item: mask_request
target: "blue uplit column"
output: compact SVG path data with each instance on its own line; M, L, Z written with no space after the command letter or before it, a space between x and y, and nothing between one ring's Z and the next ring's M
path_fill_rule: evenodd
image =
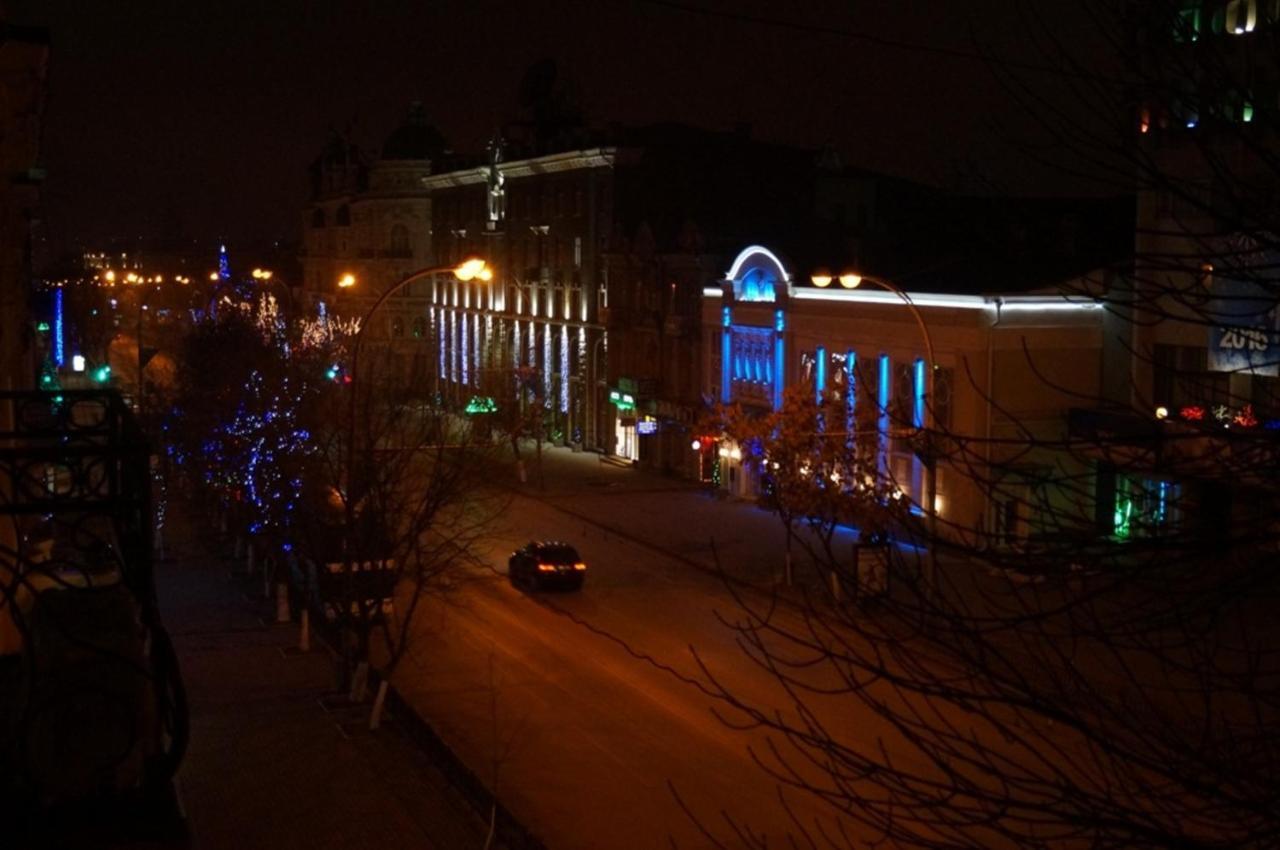
M730 402L731 392L731 309L726 305L722 310L721 357L721 401L726 404Z
M857 383L856 352L851 350L846 353L845 365L846 371L846 429L847 435L846 448L856 448L856 411L858 387Z
M816 372L815 402L821 405L823 394L826 388L826 381L827 353L825 347L818 346L815 354L816 362L815 366Z
M888 436L890 424L889 410L891 395L891 361L888 354L880 354L879 360L878 413L877 446L878 467L882 478L888 479Z
M912 422L914 428L918 430L924 428L925 422L927 385L926 384L926 364L924 358L917 358L913 365L913 399ZM926 505L925 493L923 486L923 468L919 456L913 453L912 466L912 493L916 501L923 509Z
M775 328L773 399L773 409L777 410L782 407L783 393L785 386L785 347L784 334L786 326L785 319L785 313L781 308L775 311Z

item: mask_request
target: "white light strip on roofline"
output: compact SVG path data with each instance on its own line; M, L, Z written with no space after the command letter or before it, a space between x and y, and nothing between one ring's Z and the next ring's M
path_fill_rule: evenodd
M903 299L893 292L882 290L823 290L804 288L796 288L791 291L791 297L801 300L828 301L890 305L894 304L903 305ZM975 296L918 293L906 293L916 306L945 307L963 309L985 309L989 306L985 299Z
M703 297L710 298L719 298L723 296L723 289L720 287L704 287L702 291Z
M1065 297L1061 299L1048 299L1036 298L1024 300L1011 300L1006 298L1001 306L1002 311L1056 311L1089 310L1100 309L1103 305L1098 301L1071 300L1070 298ZM990 305L992 309L996 308L994 300Z
M907 295L915 305L923 307L941 307L957 309L988 310L1041 311L1064 311L1101 309L1101 302L1093 300L1073 300L1067 296L1057 297L1031 296L1012 296L999 299L979 296L908 292ZM875 304L902 304L903 300L894 292L882 290L822 290L806 288L793 288L791 296L799 300L805 300Z

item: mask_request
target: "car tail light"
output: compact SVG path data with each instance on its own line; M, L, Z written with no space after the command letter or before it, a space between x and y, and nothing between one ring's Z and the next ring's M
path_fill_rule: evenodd
M541 572L553 572L556 570L556 566L552 564L544 563L538 563L538 570Z
M576 562L573 566L574 569L578 571L586 571L586 564L582 562Z

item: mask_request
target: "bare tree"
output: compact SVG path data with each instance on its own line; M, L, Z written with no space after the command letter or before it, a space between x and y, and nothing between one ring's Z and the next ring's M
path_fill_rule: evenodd
M1101 299L1107 310L1101 395L1072 397L1073 412L1056 432L1017 420L994 398L983 398L1007 424L998 436L918 431L911 439L983 493L1035 518L1029 535L1012 535L992 522L977 530L941 526L936 540L892 496L893 482L872 477L871 492L859 491L860 451L823 420L822 406L790 400L771 420L724 416L726 434L760 449L755 460L785 525L801 520L822 531L836 518L878 523L896 538L887 551L896 584L873 608L817 587L780 606L741 595L732 624L748 657L789 695L783 705L761 705L726 687L706 668L731 724L765 730L770 743L755 757L782 787L822 800L829 817L793 824L792 843L804 847L1265 847L1280 843L1280 661L1276 648L1278 462L1275 361L1277 276L1276 164L1273 43L1280 12L1268 3L1138 3L1125 5L1081 4L1109 55L1091 63L1028 5L1009 9L1055 79L991 56L993 69L1051 142L1033 153L1101 187L1137 193L1139 214L1132 257L1065 290ZM796 536L813 565L857 583L852 557L825 544L822 533ZM943 567L931 583L919 567L919 546L937 550ZM1026 367L1053 384L1028 352ZM1245 352L1232 366L1219 348Z
M493 460L488 441L476 438L472 420L407 395L405 377L386 367L386 351L371 350L361 362L361 374L354 384L333 384L309 416L319 448L307 477L310 509L302 533L302 550L316 566L319 593L342 641L344 665L353 698L362 699L368 665L377 668L381 681L371 723L376 728L388 684L412 643L414 618L423 597L450 594L466 580L475 564L474 549L507 497L483 483ZM354 406L347 394L358 391Z

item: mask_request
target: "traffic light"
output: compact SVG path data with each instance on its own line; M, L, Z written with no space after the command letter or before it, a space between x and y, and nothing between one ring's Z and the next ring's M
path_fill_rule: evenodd
M105 383L110 380L111 372L111 366L103 364L92 371L91 376L92 380L97 383Z
M325 373L327 378L332 381L338 381L342 373L342 367L338 364L332 364Z

